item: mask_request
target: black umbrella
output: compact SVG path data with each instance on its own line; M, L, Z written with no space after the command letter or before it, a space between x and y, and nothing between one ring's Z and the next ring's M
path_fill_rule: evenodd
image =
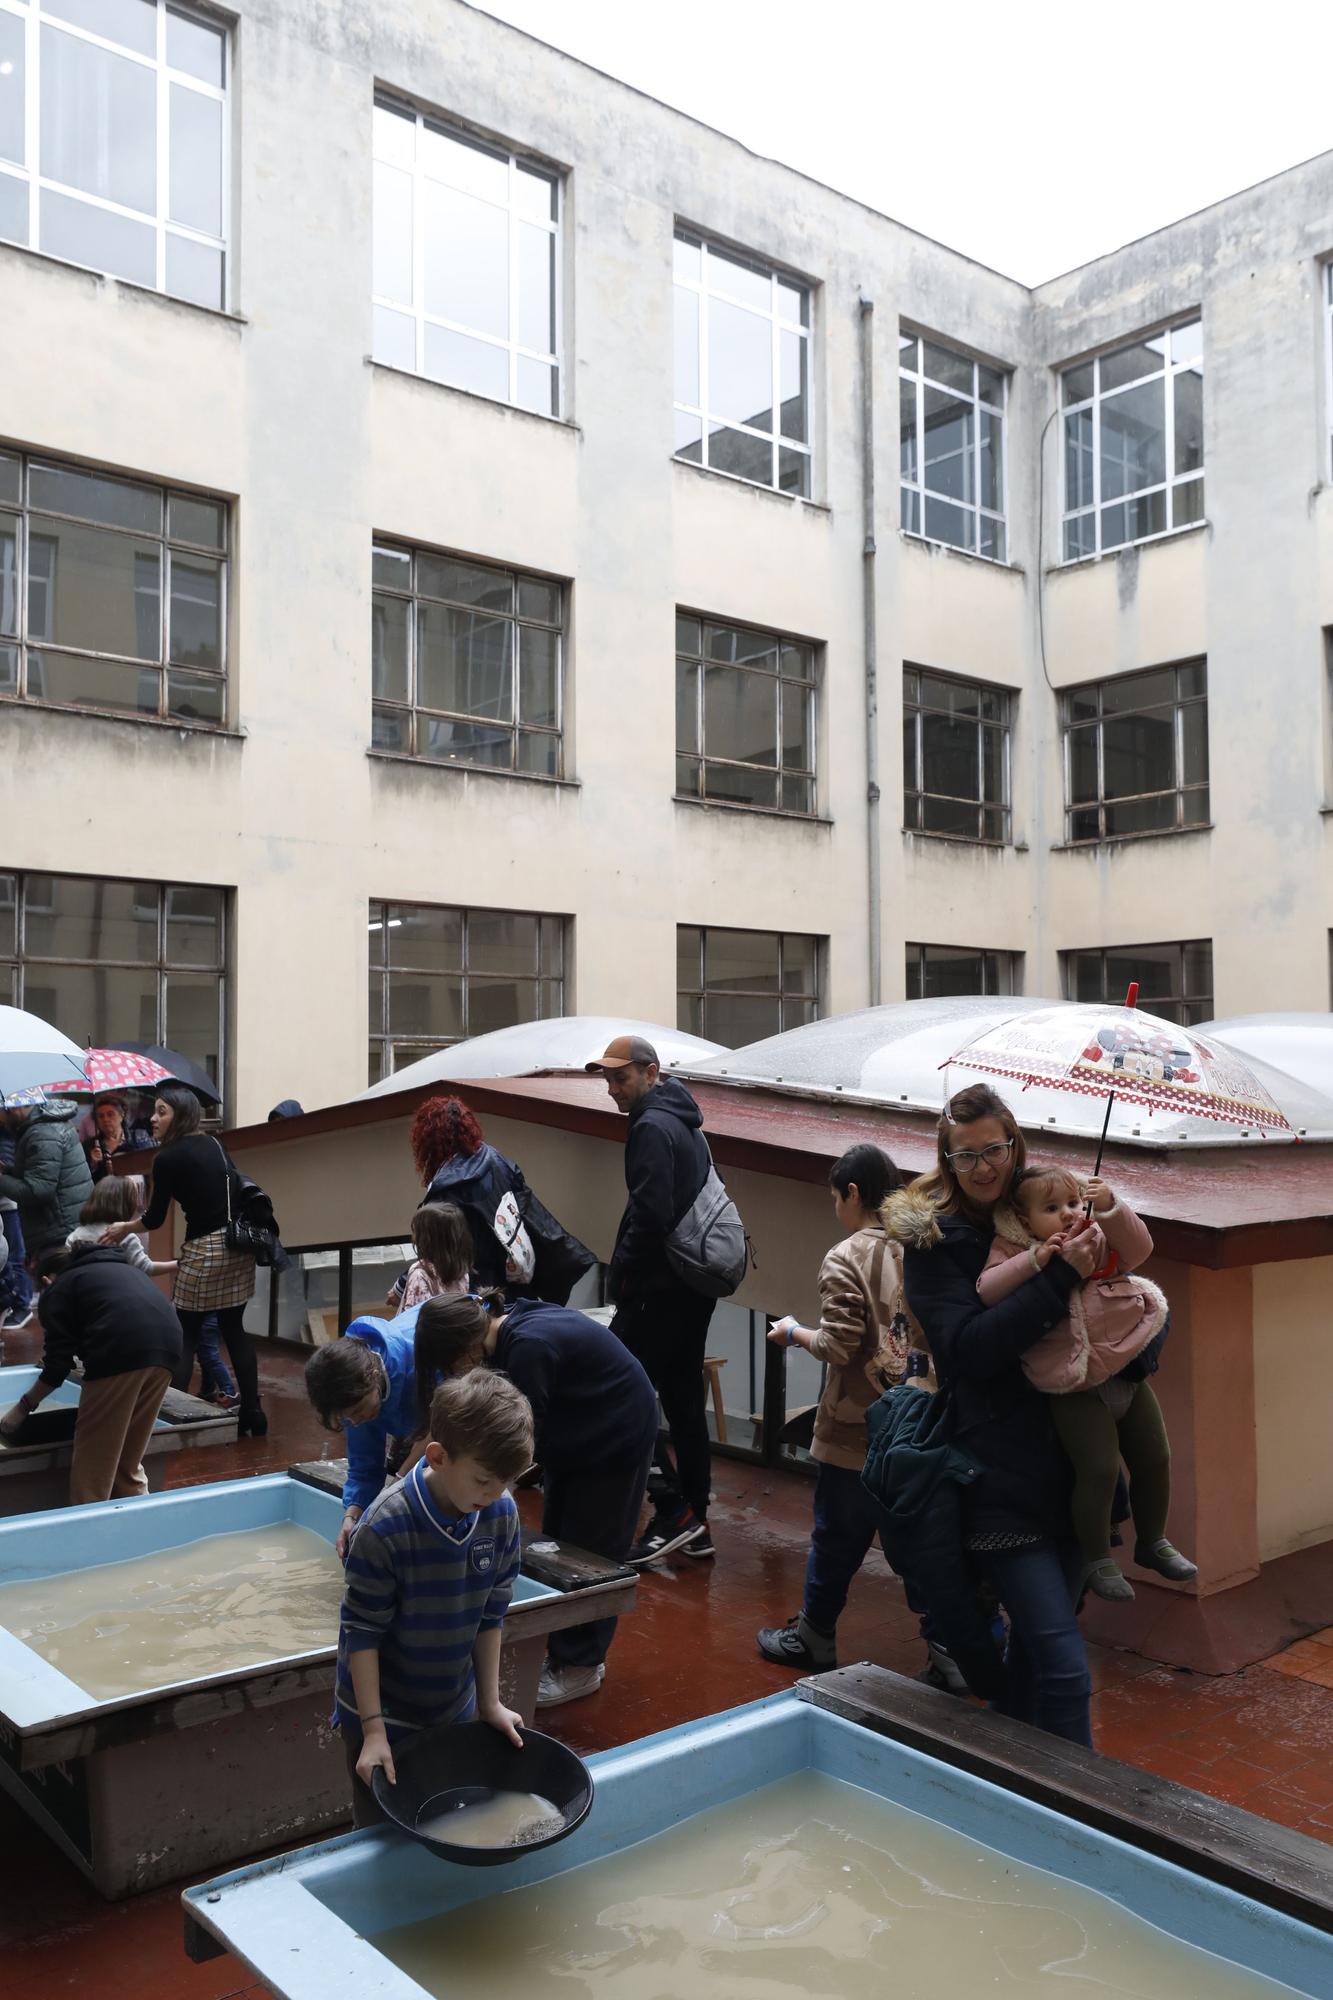
M133 1052L149 1058L171 1073L172 1079L188 1087L207 1104L221 1105L221 1095L213 1081L201 1065L180 1052L161 1045L129 1040L106 1045Z

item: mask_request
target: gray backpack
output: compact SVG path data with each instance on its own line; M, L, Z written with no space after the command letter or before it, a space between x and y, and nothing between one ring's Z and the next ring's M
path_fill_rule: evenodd
M690 1289L713 1299L731 1296L742 1283L752 1255L739 1211L718 1176L709 1151L707 1175L700 1192L664 1242L667 1259L673 1271Z

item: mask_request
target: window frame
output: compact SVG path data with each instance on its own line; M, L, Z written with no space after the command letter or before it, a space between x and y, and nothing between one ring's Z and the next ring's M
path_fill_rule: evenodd
M15 562L15 631L0 633L0 653L12 646L17 660L14 692L0 687L0 704L41 705L77 714L92 714L214 731L226 731L231 711L230 593L234 535L232 502L225 495L184 488L110 467L92 466L53 455L19 449L0 439L0 458L18 461L20 494L17 504L0 497L0 514L17 519ZM29 628L30 523L33 516L135 541L155 543L159 549L158 658L154 661L104 648L76 646L32 634ZM141 676L154 674L158 681L158 705L155 711L97 702L69 702L28 690L29 653L35 651L134 669ZM33 468L152 490L160 502L162 527L157 531L111 524L53 506L34 504L29 494ZM173 560L193 558L217 563L219 570L218 638L221 664L218 670L171 661ZM177 501L217 506L223 515L221 548L172 534L172 504ZM220 712L217 718L173 712L170 703L172 674L192 677L220 690ZM54 583L54 573L45 580L48 588Z
M24 1006L29 967L82 968L94 973L113 969L155 973L156 983L157 1032L151 1039L170 1047L169 982L172 976L208 975L216 970L218 1074L213 1078L226 1103L229 1061L228 1032L232 890L213 882L156 881L120 875L74 874L66 870L7 868L0 871L0 880L13 886L14 948L12 959L0 945L0 996L7 976L13 1006ZM123 884L133 888L151 887L155 892L156 957L152 960L100 953L94 959L48 952L35 956L28 951L26 933L29 913L51 918L55 912L54 903L34 903L27 890L31 881L47 879L91 883L101 888ZM216 966L172 960L168 954L169 923L183 920L169 915L171 893L178 890L214 893L219 899L218 937L220 957ZM134 904L137 921L149 920L144 904ZM83 1024L76 1024L75 1040L82 1037Z
M100 265L84 265L46 248L40 240L40 195L44 189L78 203L154 229L154 283L102 273L210 311L230 312L233 288L231 96L235 64L232 22L191 0L156 0L156 46L151 56L41 9L38 0L0 0L0 10L25 23L24 165L0 159L0 176L27 183L27 243L15 245L81 269L103 270ZM153 215L45 176L41 170L40 35L44 26L155 73L155 207ZM220 235L216 237L170 217L170 97L175 84L220 105ZM196 21L221 37L223 83L216 87L189 72L171 68L167 59L167 15ZM221 272L218 301L207 303L167 289L167 241L174 236L220 252Z
M409 372L464 394L557 421L566 421L568 403L564 313L565 173L554 163L500 138L470 129L465 122L426 108L393 90L378 88L373 93L371 161L372 177L372 358L378 365L401 368L403 364L381 358L373 321L382 311L413 320L415 362ZM427 173L422 157L421 134L426 128L457 144L507 164L507 264L508 330L505 338L428 311L425 302L425 185L456 187ZM376 166L383 164L410 175L412 186L411 305L376 292L373 261L373 179ZM521 224L546 228L552 239L552 351L542 354L519 339L521 304L519 277ZM508 393L502 398L430 372L425 366L426 330L429 325L507 354ZM383 157L378 149L375 115L379 110L413 122L413 157L410 169ZM551 182L555 215L548 223L524 212L516 201L517 176L521 169ZM519 396L519 363L525 359L552 369L553 409L537 409Z
M1202 388L1205 371L1202 312L1196 309L1144 329L1080 359L1062 365L1059 370L1057 411L1060 417L1061 567L1157 541L1206 525L1207 451L1197 469L1175 473L1176 378L1197 370ZM1104 403L1159 379L1163 381L1163 479L1104 500L1102 493L1102 412ZM1103 509L1142 502L1159 493L1165 495L1166 526L1161 530L1111 543L1103 542ZM1069 486L1069 421L1091 412L1090 450L1092 471L1092 498L1084 505L1071 508ZM1103 365L1120 353L1159 338L1167 339L1170 349L1160 369L1127 379L1106 392L1101 385ZM1200 488L1200 512L1189 520L1175 521L1176 491L1197 482ZM1174 359L1173 336L1198 326L1200 350L1197 361ZM1093 387L1089 395L1066 402L1065 389L1070 376L1081 367L1093 370ZM1070 552L1071 523L1091 522L1093 545Z
M408 701L399 704L374 694L372 625L371 748L375 755L407 756L417 763L545 782L565 781L565 725L570 589L569 581L548 574L478 559L462 553L377 535L372 538L372 620L376 598L387 597L406 604ZM489 615L508 619L513 628L510 655L511 722L505 724L488 717L424 707L417 699L419 663L418 617L422 603L444 611L476 612L485 608L421 592L418 582L418 561L422 559L453 561L512 580L512 610ZM554 635L556 643L556 725L524 723L521 719L521 631L529 628ZM491 728L510 735L511 760L508 766L437 755L418 748L422 720ZM521 590L525 581L555 588L559 601L559 620L555 625L520 614ZM380 551L410 559L410 588L402 592L374 580L373 561ZM526 771L517 760L523 736L550 739L555 745L555 771ZM408 750L376 741L377 716L382 709L407 718Z
M902 698L904 728L903 831L931 839L959 840L992 847L1006 847L1013 842L1012 767L1012 742L1019 691L996 683L971 680L964 676L940 672L916 662L904 662ZM974 722L977 735L977 797L975 801L932 790L925 783L925 715L945 711L928 708L922 703L920 683L924 677L999 698L1002 718L994 723L979 714ZM957 806L976 805L977 832L970 834L928 828L921 823L929 799L938 799ZM984 798L984 744L987 730L999 735L1003 795L998 806ZM909 719L913 726L916 785L908 785L906 730ZM985 833L986 814L999 812L1003 830L998 840ZM909 695L909 680L913 675L919 684L914 698ZM910 823L914 806L917 824Z
M1333 484L1333 257L1323 264L1324 290L1325 382L1325 453L1323 478Z
M1120 1005L1124 995L1118 990L1109 994L1107 983L1107 961L1110 956L1127 956L1137 953L1175 952L1172 995L1164 1002L1160 996L1141 999L1143 1012L1158 1015L1184 1028L1213 1019L1216 1001L1212 937L1110 946L1068 947L1059 952L1062 991L1067 1000L1078 1002L1076 960L1100 960L1102 998L1081 1004ZM1201 995L1186 992L1186 952L1206 948L1209 955L1209 993ZM1162 1012L1163 1006L1178 1012Z
M711 1031L708 1018L708 1000L772 998L777 1004L779 1025L773 1032L778 1034L808 1023L806 1019L786 1021L787 1006L812 1007L808 1020L823 1019L828 937L822 934L766 930L750 926L681 923L676 926L677 977L676 996L676 1018L679 1031L697 1034L707 1040L719 1040ZM772 995L757 994L741 986L708 985L708 940L711 935L746 936L777 940L777 988ZM814 989L788 990L785 966L788 943L797 941L813 947ZM698 986L683 987L679 984L681 932L696 931L698 938ZM691 1027L682 1017L688 1000L697 1001L699 1026Z
M819 818L819 738L823 648L819 643L759 626L742 625L682 606L675 612L675 799L738 811L769 813L800 820ZM773 680L776 688L775 760L772 766L709 754L706 747L706 680L709 667ZM787 777L809 787L809 809L710 796L706 785L710 765L721 769L761 773L773 776L775 800L780 802ZM774 674L749 663L710 658L707 648L708 629L751 635L771 643L776 652L777 668ZM809 764L788 767L783 760L785 703L788 689L799 690L806 702ZM681 705L681 668L686 663L698 669L695 702L695 733L698 750L682 750L679 733ZM794 647L808 658L809 678L783 672L784 651ZM699 652L693 655L681 646L682 626L692 620L699 626ZM695 791L682 790L682 766L692 765L698 782Z
M1196 656L1060 689L1058 707L1064 799L1065 846L1088 847L1114 841L1143 839L1206 831L1211 823L1211 771L1208 726L1208 680L1206 656ZM1141 710L1127 709L1108 711L1104 708L1105 689L1123 687L1168 671L1175 681L1172 699L1173 747L1176 781L1173 786L1123 794L1108 799L1106 791L1104 726L1107 720L1165 706L1157 703L1144 703ZM1114 832L1106 831L1107 809L1170 796L1175 798L1174 824ZM1098 796L1095 801L1073 801L1073 737L1078 732L1095 730ZM1207 773L1202 781L1185 778L1185 709L1201 706L1204 712L1203 735ZM1099 711L1095 717L1076 719L1071 716L1071 703L1096 691ZM1074 815L1093 811L1097 813L1098 831L1092 835L1074 833ZM1201 676L1201 693L1181 693L1181 676L1198 668ZM1192 820L1185 816L1186 798L1203 795L1204 817Z
M1013 371L925 331L908 321L900 321L898 334L899 424L899 498L901 531L912 538L936 546L948 547L1000 566L1011 566L1009 515L1009 455L1008 406ZM975 499L964 500L929 489L925 482L925 397L927 386L971 406L974 436L969 450ZM981 448L981 412L999 420L1001 445L1001 509L986 507L981 503L978 470ZM926 515L928 499L971 515L974 541L969 546L927 532ZM926 373L925 345L932 345L971 367L971 395ZM901 440L901 399L903 383L915 385L914 428L916 443L916 479L909 479L903 474ZM980 372L984 368L1001 379L1001 401L998 405L981 395ZM997 523L1001 540L1000 553L981 548L981 520ZM902 357L908 346L916 349L916 367L906 366ZM903 504L909 495L913 505Z
M1022 997L1024 955L1022 951L998 948L943 944L935 942L904 940L905 971L905 995L908 1000L940 997L926 993L927 953L946 952L957 958L978 960L982 973L982 984L975 990L978 997ZM991 987L986 983L986 964L994 959L997 974L1007 975L1008 984Z
M816 439L814 379L814 317L816 286L808 279L752 251L734 246L677 218L673 232L672 307L678 290L690 293L698 302L698 404L689 404L678 392L673 349L672 384L673 424L678 437L683 417L700 425L699 439L673 443L672 458L724 478L807 502L814 498ZM724 290L714 291L709 282L710 258L714 255L768 280L770 291L769 321L773 401L770 408L774 428L768 434L741 420L709 413L710 364L709 335L711 303L714 298L760 317L760 309ZM804 441L782 435L781 348L783 332L797 334L804 343L806 421ZM710 427L770 445L770 478L764 482L710 463ZM781 483L781 450L789 449L805 460L805 491L794 491ZM676 245L685 245L699 252L700 274L697 283L676 269ZM781 315L778 294L783 286L800 294L805 314L799 321ZM697 446L698 457L687 455Z
M572 918L560 913L470 905L422 903L398 898L370 898L368 902L367 985L368 1007L370 982L378 976L381 984L381 1030L376 1033L369 1013L367 1030L368 1074L372 1083L394 1075L402 1065L384 1066L384 1059L399 1046L414 1051L408 1061L451 1047L489 1029L473 1030L469 1021L471 983L490 985L508 979L530 979L540 1005L546 988L558 988L559 1011L556 1015L536 1014L525 1019L565 1018L571 977ZM461 989L462 1031L453 1036L397 1035L392 1030L391 985L392 978L457 980ZM393 966L389 944L395 911L426 912L460 919L459 967ZM530 919L534 924L534 962L531 974L475 972L469 965L469 934L473 920L493 917ZM557 941L559 968L555 974L543 970L543 948L549 936ZM381 932L380 963L376 965L370 940L377 929ZM382 1063L376 1078L373 1059L378 1051Z

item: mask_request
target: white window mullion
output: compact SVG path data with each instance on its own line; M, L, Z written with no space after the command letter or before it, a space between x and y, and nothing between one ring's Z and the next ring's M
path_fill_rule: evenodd
M29 217L28 246L34 249L39 248L40 216L39 196L40 160L40 95L38 69L39 47L39 25L36 6L29 8L25 32L25 112L26 152L29 182Z
M710 286L707 242L700 242L699 380L701 431L701 465L710 465L710 446L709 423L711 387L709 376L709 350Z
M166 10L162 0L158 0L156 23L157 36L156 91L155 98L157 127L155 136L156 172L155 263L156 287L160 292L166 289L166 221L170 212L169 167L169 127L170 103L166 56Z
M1175 372L1168 362L1164 374L1164 451L1165 511L1164 530L1169 533L1174 526L1174 470L1175 466L1174 433ZM1170 356L1170 339L1168 335L1167 346Z
M423 220L425 179L421 159L421 140L424 124L421 114L416 113L414 123L412 184L413 194L412 270L411 290L415 332L416 373L424 375L424 313L425 295L424 272L424 224Z
M506 221L508 256L508 327L509 343L508 366L509 400L512 405L518 406L519 270L519 222L517 212L517 165L512 153L508 159L507 176L508 204Z

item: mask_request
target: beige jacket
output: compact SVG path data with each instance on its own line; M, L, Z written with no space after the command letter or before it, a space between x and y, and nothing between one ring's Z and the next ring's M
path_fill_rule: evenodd
M909 1347L925 1344L908 1313L902 1288L902 1250L877 1226L861 1229L829 1250L820 1270L821 1320L808 1343L808 1351L829 1367L816 1415L811 1454L818 1461L860 1472L867 1447L865 1412L888 1385L904 1380Z

